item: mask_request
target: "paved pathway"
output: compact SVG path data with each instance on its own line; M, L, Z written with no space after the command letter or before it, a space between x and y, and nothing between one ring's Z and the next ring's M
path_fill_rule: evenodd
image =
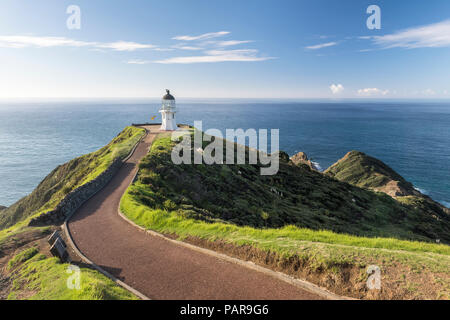
M174 244L159 237L153 236L139 230L122 219L117 213L120 199L135 175L138 162L146 155L153 140L157 134L157 127L146 127L150 132L140 143L131 157L122 167L106 187L85 203L74 215L68 223L68 227L76 245L82 253L95 263L116 277L152 299L320 299L320 297L270 276L221 259Z

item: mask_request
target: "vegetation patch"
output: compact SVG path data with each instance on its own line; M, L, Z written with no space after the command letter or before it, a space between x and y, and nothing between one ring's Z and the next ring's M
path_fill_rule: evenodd
M117 285L112 281L98 272L88 268L80 267L80 286L78 289L72 286L72 290L67 284L68 280L72 273L67 272L69 264L59 262L58 258L48 258L33 247L21 252L9 261L8 266L13 266L13 270L10 275L12 284L8 299L57 300L106 300L129 299L138 299L134 295Z
M121 210L129 218L141 226L207 247L246 259L311 281L340 293L362 298L417 298L447 298L449 284L450 246L433 243L435 235L444 236L448 229L447 222L439 226L428 213L404 205L384 194L362 189L315 172L305 165L296 166L285 161L280 163L280 172L274 177L259 176L259 165L175 165L171 162L170 153L173 144L167 136L154 141L150 152L141 162L138 178L128 189L121 201ZM385 285L382 293L375 294L364 285L367 278L366 267L373 263L381 268ZM400 279L418 285L430 277L435 277L429 289L413 294L406 294L407 290L400 289ZM420 278L416 274L427 275Z
M25 250L13 257L8 263L8 268L9 270L26 261L30 259L40 251L35 247L33 247Z
M415 191L412 184L408 182L391 168L378 159L371 157L361 152L356 151L352 151L348 153L341 159L325 171L326 174L335 178L363 188L370 188L374 189L384 187L390 181L398 181L400 187L404 189L408 193L412 193Z
M38 186L31 194L23 198L8 208L0 211L0 229L8 228L19 222L29 221L32 216L37 216L43 213L54 209L68 193L96 178L109 167L116 158L124 158L132 149L137 142L145 133L144 128L130 127L126 127L119 135L112 140L109 144L95 152L76 158L54 169ZM22 227L28 223L21 223Z
M442 211L429 211L417 206L410 206L402 204L383 193L377 193L342 182L315 171L304 165L297 166L280 158L279 172L273 176L263 176L259 175L261 165L223 165L187 164L175 165L171 160L171 151L174 144L168 136L155 140L148 155L142 159L137 180L129 193L137 201L155 210L174 212L184 218L190 218L211 223L217 222L239 226L248 226L256 228L281 228L292 224L301 229L323 230L366 237L378 237L433 242L437 239L445 243L450 243L450 216Z
M40 227L32 227L28 226L29 221L34 217L55 208L67 193L94 179L107 169L116 158L123 158L129 154L138 141L145 133L145 129L133 127L127 127L106 146L95 152L74 159L52 171L29 196L25 197L8 208L0 207L0 233L0 299L92 299L138 299L97 271L87 268L81 268L81 290L69 290L66 284L69 275L67 271L68 264L61 264L57 258L48 258L48 245L45 239L55 228L50 226ZM14 256L17 251L21 252Z

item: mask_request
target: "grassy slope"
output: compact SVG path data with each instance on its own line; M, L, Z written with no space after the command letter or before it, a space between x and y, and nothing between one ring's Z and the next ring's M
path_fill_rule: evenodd
M92 180L102 173L113 161L116 157L124 157L128 154L139 139L145 132L143 128L127 127L106 146L92 153L78 157L54 169L38 186L31 194L23 198L5 210L0 211L0 229L10 227L19 222L25 220L33 215L38 215L44 212L54 209L67 193Z
M48 258L44 255L39 253L38 248L32 247L21 252L11 259L8 264L8 270L13 281L12 289L7 299L59 300L105 300L128 299L138 299L126 290L116 285L113 281L94 270L80 267L81 275L80 289L68 289L67 284L67 280L70 275L67 271L69 264L61 264L57 258Z
M187 175L181 178L166 156L171 144L166 137L154 142L150 154L142 161L138 180L128 189L121 202L121 210L132 220L144 227L168 234L175 234L181 239L193 237L213 242L218 240L238 246L249 245L267 252L273 252L288 259L297 256L306 271L326 273L338 273L351 267L362 268L371 264L378 264L384 271L390 268L412 271L416 274L431 275L439 289L433 289L428 298L448 298L450 254L450 246L426 242L400 240L396 238L400 229L408 237L415 237L401 229L400 225L389 227L389 219L378 225L386 228L381 234L391 234L392 238L380 238L373 232L370 238L330 231L340 225L343 232L346 224L350 224L347 230L356 231L359 225L366 231L376 231L376 225L365 229L361 218L351 227L352 221L345 220L346 213L354 218L351 204L356 197L356 205L364 205L367 211L357 210L364 216L374 215L364 223L379 223L385 219L383 210L388 210L387 215L400 215L395 223L405 223L404 215L409 212L390 197L355 188L311 171L304 167L289 169L286 163L280 171L281 177L273 177L265 188L275 187L284 193L285 198L298 196L301 200L296 203L298 220L290 218L294 207L280 198L272 202L273 196L264 189L264 181L257 181L261 177L249 176L248 180L242 177L251 173L249 166L179 166ZM340 197L341 204L334 209L324 207L321 201L333 203L334 197ZM253 203L246 190L258 191L262 195ZM292 194L282 186L292 184L298 192ZM263 211L248 212L248 208L258 205ZM284 226L280 226L279 219L283 219L283 215L289 217ZM386 280L397 284L398 278L386 276ZM282 175L295 174L295 179L287 179ZM311 230L318 225L330 230ZM173 179L175 186L165 182L165 178ZM363 282L365 278L363 268L359 281ZM350 194L350 207L344 200ZM317 220L317 225L314 216L331 218ZM213 211L219 206L225 211ZM200 197L201 192L207 194L206 198ZM271 221L270 217L275 214L277 219ZM300 222L298 226L293 226L291 222ZM239 170L242 174L229 174ZM301 228L304 223L310 228ZM262 183L255 186L252 181ZM199 176L192 172L202 172ZM240 221L239 215L246 217ZM321 197L322 192L327 196ZM310 192L304 194L305 189ZM343 209L349 211L338 212ZM214 194L208 195L213 190Z
M337 179L362 188L376 188L384 186L388 181L392 180L399 181L400 185L401 186L412 193L414 190L413 185L407 181L392 169L381 161L375 158L368 156L361 152L355 151L351 151L343 158L326 170L324 173Z
M54 208L63 198L67 193L95 178L105 170L116 157L125 157L145 132L143 128L127 127L106 146L97 151L72 160L52 171L29 196L25 197L7 209L0 211L0 227L8 227L0 231L0 257L7 248L16 247L22 247L28 240L23 240L32 234L32 239L39 239L48 234L48 227L28 227L29 220L34 216ZM28 297L34 299L132 299L136 298L96 271L82 268L82 290L66 290L65 282L68 276L66 272L67 264L60 264L57 259L48 258L38 253L31 260L27 261L17 269L13 269L14 288L10 295L12 299Z
M306 166L297 166L281 161L279 173L274 176L260 176L258 165L174 165L170 158L171 143L169 138L161 138L154 142L151 152L141 161L139 179L131 193L134 199L151 208L175 212L185 218L192 218L209 222L222 222L242 226L279 228L288 225L316 230L325 229L334 232L373 237L392 237L407 240L433 241L437 239L450 244L450 223L449 216L443 213L437 217L425 211L405 206L383 193L376 193L341 182L311 170Z
M441 218L446 224L449 219L450 210L444 207L427 196L422 194L413 188L414 186L381 161L357 151L352 151L329 168L324 173L341 181L346 182L359 187L373 190L377 190L388 193L392 195L396 194L395 199L409 208L414 208L426 213L429 216L434 216L437 221ZM398 181L398 187L391 188L388 183ZM394 190L398 190L397 194Z

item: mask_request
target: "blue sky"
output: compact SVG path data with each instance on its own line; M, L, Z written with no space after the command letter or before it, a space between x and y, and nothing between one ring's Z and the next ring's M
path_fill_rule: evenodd
M132 1L105 0L87 1L49 1L1 0L0 8L0 98L66 97L160 97L165 88L171 88L177 97L210 98L324 98L399 99L405 98L450 99L450 1L442 0L418 1L367 1L357 0L335 1L299 1L234 0ZM381 30L369 30L366 25L368 5L378 5L381 10ZM66 10L69 5L77 5L81 10L81 29L69 30L66 25L67 15Z

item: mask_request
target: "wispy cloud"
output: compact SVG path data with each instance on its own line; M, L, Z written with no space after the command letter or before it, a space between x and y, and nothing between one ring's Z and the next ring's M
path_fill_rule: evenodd
M244 44L254 42L253 40L229 40L227 41L219 41L215 42L216 45L220 47L224 47L233 46L241 44Z
M334 46L338 44L337 42L326 42L328 43L324 43L310 46L305 47L306 49L311 50L316 50L328 47Z
M172 39L176 40L187 41L202 40L214 38L219 37L226 35L230 33L229 31L221 31L217 32L207 33L195 36L184 35L178 36L173 37Z
M384 48L393 48L398 47L411 49L416 48L446 47L450 46L450 19L442 22L418 27L411 28L399 31L395 33L381 36L376 36L372 37L372 41L376 44Z
M155 47L151 50L163 52L169 51L173 51L175 49L171 48L167 48Z
M358 95L363 96L381 95L387 95L389 92L389 90L383 90L376 88L365 88L363 89L359 89L358 91Z
M143 44L134 42L122 41L117 41L119 42L106 43L102 44L98 44L97 47L111 49L117 51L134 51L140 49L149 49L156 48L156 46L149 44Z
M133 59L125 61L128 64L146 64L152 62L167 64L179 63L178 64L223 62L228 61L240 61L245 62L270 60L275 58L262 56L258 54L258 50L254 49L226 50L226 48L237 45L252 42L251 40L228 40L224 41L206 40L213 38L223 36L231 33L227 31L219 31L221 32L207 33L196 36L180 36L173 38L179 40L190 41L197 40L197 42L179 43L173 46L166 48L147 43L142 43L130 41L100 42L81 41L64 37L30 36L14 35L4 36L0 36L0 47L13 48L41 48L64 47L84 47L89 50L100 51L110 50L124 52L133 52L139 50L166 51L171 51L178 49L189 51L202 51L202 53L195 56L174 57L153 61L138 59Z
M159 49L154 45L150 44L136 43L138 42L121 41L106 43L81 41L63 37L32 36L0 36L0 47L13 48L18 48L35 47L39 48L62 47L88 47L96 49L109 49L117 51L134 51L140 49Z
M258 50L252 49L243 49L241 50L214 50L206 51L206 54L201 56L196 56L176 57L160 60L155 61L155 63L166 64L181 64L204 63L209 63L226 62L233 61L248 62L263 61L271 59L274 59L274 57L261 57L257 55Z
M142 65L150 63L150 61L146 60L137 59L134 59L126 61L127 64L135 64Z
M203 50L204 48L200 46L194 46L183 44L176 44L178 45L173 45L172 48L183 50L195 51L199 50Z
M333 94L338 94L342 92L343 90L344 92L344 86L341 84L331 84L333 85L329 85L331 86L329 87Z
M208 46L211 49L215 47L227 47L254 42L253 40L228 40L222 41L211 40L207 41L199 41L194 45L184 43L180 43L172 46L172 48L184 50L189 50L193 51L198 50L207 50Z
M94 42L89 42L81 41L70 39L63 37L48 37L26 36L0 36L0 47L13 48L38 47L59 47L66 46L75 47L90 46L94 46L97 44Z

